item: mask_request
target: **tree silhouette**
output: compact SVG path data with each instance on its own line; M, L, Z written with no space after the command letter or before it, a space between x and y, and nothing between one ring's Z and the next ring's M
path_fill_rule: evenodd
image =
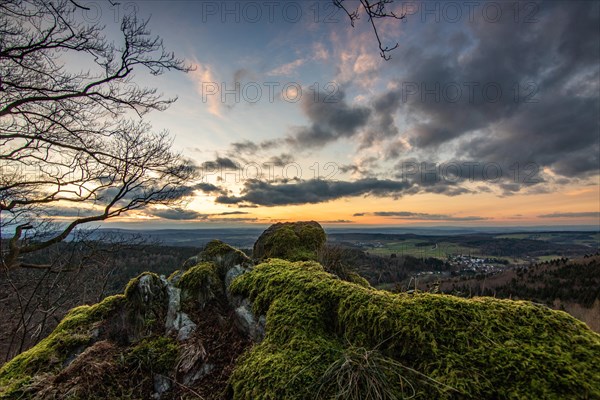
M26 264L22 260L23 255L41 250L64 240L79 226L86 223L105 220L152 204L171 204L190 193L185 185L194 177L194 168L180 155L171 150L172 141L167 132L154 132L142 118L148 111L165 109L177 99L165 98L154 89L135 85L134 70L159 75L169 70L188 72L190 68L165 49L160 38L151 35L146 22L132 14L121 17L119 41L111 41L106 37L103 26L85 21L81 12L83 7L72 1L4 0L0 4L0 235L2 239L1 264L6 269L21 267L49 268L45 265Z

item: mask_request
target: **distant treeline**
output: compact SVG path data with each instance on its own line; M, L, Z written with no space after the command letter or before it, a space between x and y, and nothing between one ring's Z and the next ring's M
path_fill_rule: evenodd
M450 292L457 294L469 294L473 296L492 296L503 298L524 299L551 305L557 300L564 302L573 302L585 307L591 307L597 299L600 299L600 257L593 256L573 261L565 259L554 260L516 269L506 283L494 284L494 280L488 280L484 283L486 275L480 275L474 278L478 282L474 285L471 280L462 284L453 284ZM496 277L496 281L502 281Z

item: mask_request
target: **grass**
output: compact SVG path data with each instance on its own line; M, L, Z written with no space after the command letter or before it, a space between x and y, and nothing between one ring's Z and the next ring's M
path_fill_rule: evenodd
M384 355L376 349L369 350L363 347L357 347L350 345L340 355L327 369L323 375L316 393L315 399L366 400L391 400L410 398L417 396L417 390L413 382L419 381L437 388L445 387L448 391L454 391L454 389L428 377L409 367ZM324 393L332 393L333 397Z
M470 254L475 254L479 251L477 249L461 246L455 243L445 242L436 243L437 246L416 246L424 241L422 240L417 239L398 242L392 242L382 243L384 247L380 248L365 248L364 250L372 254L383 256L389 256L392 254L396 254L397 256L408 255L415 257L430 257L442 259L447 259L449 255Z

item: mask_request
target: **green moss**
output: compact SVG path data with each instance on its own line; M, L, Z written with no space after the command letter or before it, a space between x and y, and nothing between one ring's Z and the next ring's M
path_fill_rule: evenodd
M128 335L130 340L137 340L155 334L164 327L163 322L167 312L168 300L168 295L165 284L157 274L149 272L144 272L129 282L125 290L125 297L127 301L127 314L129 321L128 326Z
M51 372L60 368L68 357L73 355L80 348L89 345L91 338L91 332L95 324L114 312L125 303L125 297L121 295L108 297L98 304L91 306L80 306L71 310L51 334L32 348L20 354L4 365L0 370L0 390L4 398L11 398L11 393L17 393L31 380L31 376L43 372Z
M346 281L368 288L371 288L370 282L357 273L352 271L345 274Z
M219 240L213 240L208 243L200 254L200 258L204 261L213 261L219 257L224 257L230 254L235 255L240 263L249 259L244 253L237 249Z
M325 272L319 264L310 262L291 263L283 260L270 260L236 279L231 288L234 293L247 296L252 300L257 314L267 314L266 339L250 351L237 366L230 380L235 399L315 398L318 379L350 348L363 348L369 351L377 350L387 365L398 369L391 375L406 376L405 384L414 386L416 398L540 398L551 399L600 397L600 337L580 322L563 312L555 311L529 303L489 298L464 299L452 296L424 293L413 295L388 293L342 281ZM406 394L399 382L395 394L399 398ZM335 393L319 393L324 398L331 398Z
M221 279L223 280L228 269L235 265L250 265L251 261L248 256L241 251L219 240L211 240L205 247L198 257L200 261L213 262L218 267L217 272Z
M281 223L273 225L262 234L255 245L254 252L254 257L262 260L270 258L280 258L292 261L304 261L317 259L317 253L326 241L326 236L321 226L315 222L298 222L294 223Z
M179 355L179 347L176 341L170 337L158 336L159 337L147 338L141 341L128 351L125 358L126 363L131 369L138 370L148 371L153 373L166 374L173 370Z
M171 273L167 279L170 283L171 282L174 280L178 280L182 274L183 273L181 270L177 269Z
M325 243L326 239L326 235L324 231L320 225L316 224L299 224L297 231L298 236L302 242L303 246L309 250L316 251Z
M203 309L207 303L224 293L224 285L218 274L219 267L211 262L202 262L188 270L180 277L176 284L181 290L181 298L184 311L188 312L197 309Z
M217 268L215 264L211 262L201 262L183 273L177 284L178 287L185 290L194 291L204 290L212 286L215 286L217 282L221 282L217 273Z

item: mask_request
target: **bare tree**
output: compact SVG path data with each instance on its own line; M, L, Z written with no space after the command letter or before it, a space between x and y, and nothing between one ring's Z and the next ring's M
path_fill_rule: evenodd
M3 243L1 257L2 268L9 269L21 267L48 268L52 266L25 263L21 256L47 248L66 239L81 224L105 220L152 204L171 204L190 194L185 185L193 178L194 168L179 154L172 151L172 142L167 132L154 133L142 117L149 111L166 109L176 98L166 98L155 89L137 86L134 81L134 71L159 75L169 70L186 71L191 69L165 49L160 38L151 35L146 21L129 14L120 19L119 41L108 40L101 25L86 22L82 17L82 6L68 0L0 0L0 237Z
M355 10L348 9L344 3L347 0L333 0L333 2L336 6L344 11L348 17L353 28L354 27L355 21L359 19L362 12L366 14L371 25L375 36L377 40L380 52L380 56L386 60L391 59L390 52L396 49L399 45L399 42L392 46L384 46L379 33L376 21L383 18L390 18L400 20L406 18L406 12L398 15L391 11L386 10L386 6L392 4L395 0L359 0L360 3Z

